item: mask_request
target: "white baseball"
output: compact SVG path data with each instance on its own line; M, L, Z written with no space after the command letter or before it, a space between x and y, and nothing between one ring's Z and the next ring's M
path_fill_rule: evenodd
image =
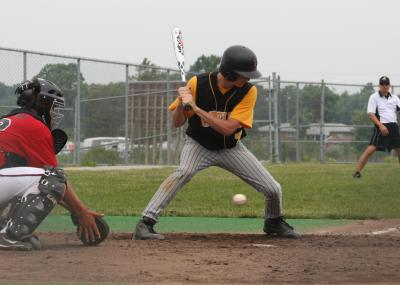
M236 205L244 205L246 203L247 199L245 195L243 194L235 194L232 199L233 203Z

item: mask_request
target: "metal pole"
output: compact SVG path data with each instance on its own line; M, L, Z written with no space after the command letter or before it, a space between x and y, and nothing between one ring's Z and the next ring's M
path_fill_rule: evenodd
M275 153L275 159L274 159L276 163L280 163L279 141L279 126L278 107L278 87L279 89L278 83L275 72L273 72L274 100L273 104L274 108L274 127Z
M321 95L320 118L320 163L324 163L324 143L325 139L324 128L324 120L325 122L324 115L325 95L325 84L323 79L321 82Z
M159 159L159 163L157 164L161 165L164 164L163 153L163 143L164 135L162 135L164 131L164 102L165 96L161 96L161 102L160 107L161 105L160 116L160 136L159 141L160 139Z
M300 95L299 88L299 83L296 83L296 94L295 92L296 100L296 162L300 162L300 148L299 144L300 136L299 131L300 133L299 120L299 93Z
M156 132L158 116L157 116L159 112L156 111L158 111L157 109L160 105L158 104L158 100L159 96L153 96L152 104L153 103L151 110L152 108L152 114L151 118L153 119L152 132L153 139L152 144L152 164L155 165L156 163L156 142L157 132Z
M397 154L396 150L392 150L391 152L392 152L393 159L396 159L397 155ZM394 91L395 93L395 88L392 84L391 89L391 94L394 95L395 95Z
M78 57L77 62L77 93L75 103L75 113L76 119L75 123L76 123L75 129L76 127L75 136L75 152L76 158L75 163L79 165L81 161L80 156L80 125L81 121L80 116L80 104L81 96L80 87L81 83L80 74L80 60Z
M167 165L171 165L172 163L172 152L171 154L172 148L172 117L171 112L167 112L167 118L166 122L167 126ZM167 80L167 106L171 101L170 84L169 79L170 81L170 72L168 69L166 78Z
M128 124L129 118L129 73L129 65L126 65L125 68L125 145L124 154L125 164L128 164L128 157L129 139L129 128Z
M145 133L144 137L146 138L145 141L145 163L143 164L148 165L149 163L149 130L150 126L149 121L149 108L150 104L149 99L150 101L150 96L149 94L146 96L146 100L145 119ZM150 85L147 85L147 93L151 93L150 92Z
M141 154L143 153L143 149L144 141L143 142L142 137L143 127L145 122L143 118L143 111L142 102L143 96L139 96L141 97L138 97L138 101L137 106L139 107L135 110L137 110L137 122L139 122L139 124L136 124L138 129L138 136L137 134L138 142L138 157L139 159L135 162L138 164L143 164L143 157ZM144 92L143 86L142 88L139 84L139 92L143 91Z
M269 152L269 158L272 163L274 161L273 156L273 148L272 129L273 125L272 118L272 97L273 87L273 82L271 79L271 77L268 77L269 86L268 101L268 114L269 128L268 132L269 132L268 140Z
M289 115L289 100L290 90L288 87L286 95L286 123L289 123L290 116Z
M27 52L23 52L23 81L26 81L27 79Z
M132 97L130 101L130 121L131 147L131 155L130 160L132 164L135 164L135 132L136 128L135 121L135 113L136 101L140 98ZM131 87L131 93L134 94L135 94L135 84L136 83L132 82ZM139 148L139 143L137 143L136 148Z

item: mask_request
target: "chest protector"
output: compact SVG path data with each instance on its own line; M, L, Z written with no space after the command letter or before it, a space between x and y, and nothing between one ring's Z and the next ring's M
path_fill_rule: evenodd
M219 91L217 84L217 72L211 73L204 73L197 76L196 99L196 105L206 112L219 118L227 120L232 111L241 101L248 92L252 86L250 83L246 83L243 87L239 88L234 87L224 94ZM188 119L189 125L185 133L204 147L210 150L216 150L234 147L241 138L245 137L246 134L243 127L237 129L231 136L224 136L213 129L197 115L195 115Z

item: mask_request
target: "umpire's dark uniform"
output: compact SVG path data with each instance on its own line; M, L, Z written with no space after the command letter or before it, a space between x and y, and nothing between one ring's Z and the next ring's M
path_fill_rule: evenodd
M383 136L379 130L378 126L375 126L371 139L369 144L375 146L377 151L389 151L389 152L393 149L400 148L400 141L399 128L397 122L397 116L396 112L400 110L400 99L396 96L389 93L387 96L383 96L379 91L372 94L369 98L367 112L375 115L379 120L379 121L385 125L389 132L388 136Z

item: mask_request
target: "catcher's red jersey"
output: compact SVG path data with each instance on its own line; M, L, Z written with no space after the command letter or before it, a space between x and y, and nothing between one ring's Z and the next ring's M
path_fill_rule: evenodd
M0 169L4 162L4 152L10 152L18 155L26 159L29 167L57 166L57 161L54 152L54 146L52 136L50 130L41 121L26 113L21 113L6 118L0 119Z

